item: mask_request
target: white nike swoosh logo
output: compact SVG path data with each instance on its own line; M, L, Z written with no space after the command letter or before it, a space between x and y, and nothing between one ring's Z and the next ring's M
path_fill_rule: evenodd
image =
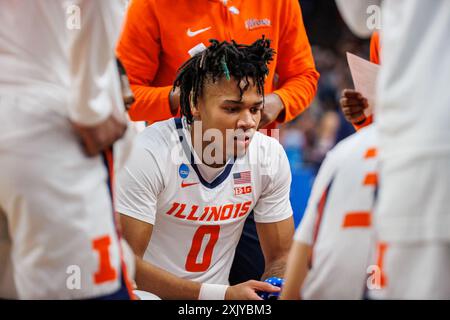
M193 37L197 35L210 29L211 29L211 26L210 26L206 28L205 28L195 31L191 31L190 28L187 30L187 34L189 37Z

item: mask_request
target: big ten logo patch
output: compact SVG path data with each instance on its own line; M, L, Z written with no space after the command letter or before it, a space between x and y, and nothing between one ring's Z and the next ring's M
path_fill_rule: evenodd
M234 195L243 195L248 194L252 192L252 187L250 186L243 186L241 187L235 187L234 190Z

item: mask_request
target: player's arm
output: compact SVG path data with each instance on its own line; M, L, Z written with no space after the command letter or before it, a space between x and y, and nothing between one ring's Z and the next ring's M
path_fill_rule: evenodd
M312 53L303 22L300 6L298 0L287 0L282 2L286 5L282 8L281 21L286 21L280 31L279 47L277 51L277 65L276 72L279 77L279 88L271 94L267 95L261 122L261 127L272 121L284 122L289 121L296 117L308 107L316 93L319 74L316 69Z
M133 218L122 213L120 217L123 235L133 250L137 257L136 272L136 283L139 290L147 291L155 294L164 299L186 299L193 300L198 298L200 290L201 283L182 279L143 260L144 254L150 240L153 228L152 224Z
M266 150L267 154L262 156L269 160L268 165L264 165L268 171L262 175L261 181L263 190L260 197L257 202L253 211L258 235L265 260L266 269L263 275L263 279L270 277L283 277L288 253L291 245L294 232L294 224L292 216L292 210L289 198L291 179L291 174L288 160L285 152L282 146L276 141L271 141Z
M280 298L283 300L298 300L301 298L300 294L303 283L309 270L309 263L311 258L312 248L311 246L305 243L297 241L294 241L288 257L285 275L285 279L286 281L283 287Z
M71 80L71 88L68 111L74 129L81 139L86 152L89 156L93 156L106 149L123 135L127 127L123 103L120 97L120 85L114 50L115 41L119 31L119 27L114 25L119 23L120 17L116 14L118 9L112 3L105 1L78 0L74 3L79 6L83 15L80 28L69 31L69 59Z
M163 299L192 300L199 299L202 284L198 282L183 279L174 275L169 272L155 266L148 262L144 261L143 257L151 237L153 226L150 224L133 218L121 213L121 220L123 235L130 245L136 255L136 283L139 290L147 291L157 295ZM257 291L276 292L280 289L269 284L257 281L247 281L247 282L228 287L225 292L225 300L260 300L259 296L255 293ZM203 297L208 299L207 294Z
M294 222L293 222L292 216L282 221L271 223L256 223L256 227L262 250L264 255L266 267L262 279L266 279L270 277L278 277L283 278L284 276L286 263L294 232Z
M128 75L131 87L135 96L135 102L131 107L129 111L130 118L135 121L146 121L153 122L163 120L170 118L177 113L178 107L176 96L172 97L173 110L172 111L169 98L172 86L156 87L151 85L159 66L159 58L161 51L159 24L155 15L155 10L154 6L156 1L140 0L134 0L129 5L126 18L116 51L119 58L124 65Z

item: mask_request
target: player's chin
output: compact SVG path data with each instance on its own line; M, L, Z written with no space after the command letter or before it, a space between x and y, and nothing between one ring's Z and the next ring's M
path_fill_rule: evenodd
M242 157L248 152L249 144L249 140L247 143L239 141L235 141L234 146L234 156L238 158L241 157Z

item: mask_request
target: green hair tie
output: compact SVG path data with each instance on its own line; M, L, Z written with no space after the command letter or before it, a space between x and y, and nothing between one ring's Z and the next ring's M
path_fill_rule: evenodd
M230 79L230 74L225 58L225 56L222 56L221 60L221 64L226 78L229 82Z

